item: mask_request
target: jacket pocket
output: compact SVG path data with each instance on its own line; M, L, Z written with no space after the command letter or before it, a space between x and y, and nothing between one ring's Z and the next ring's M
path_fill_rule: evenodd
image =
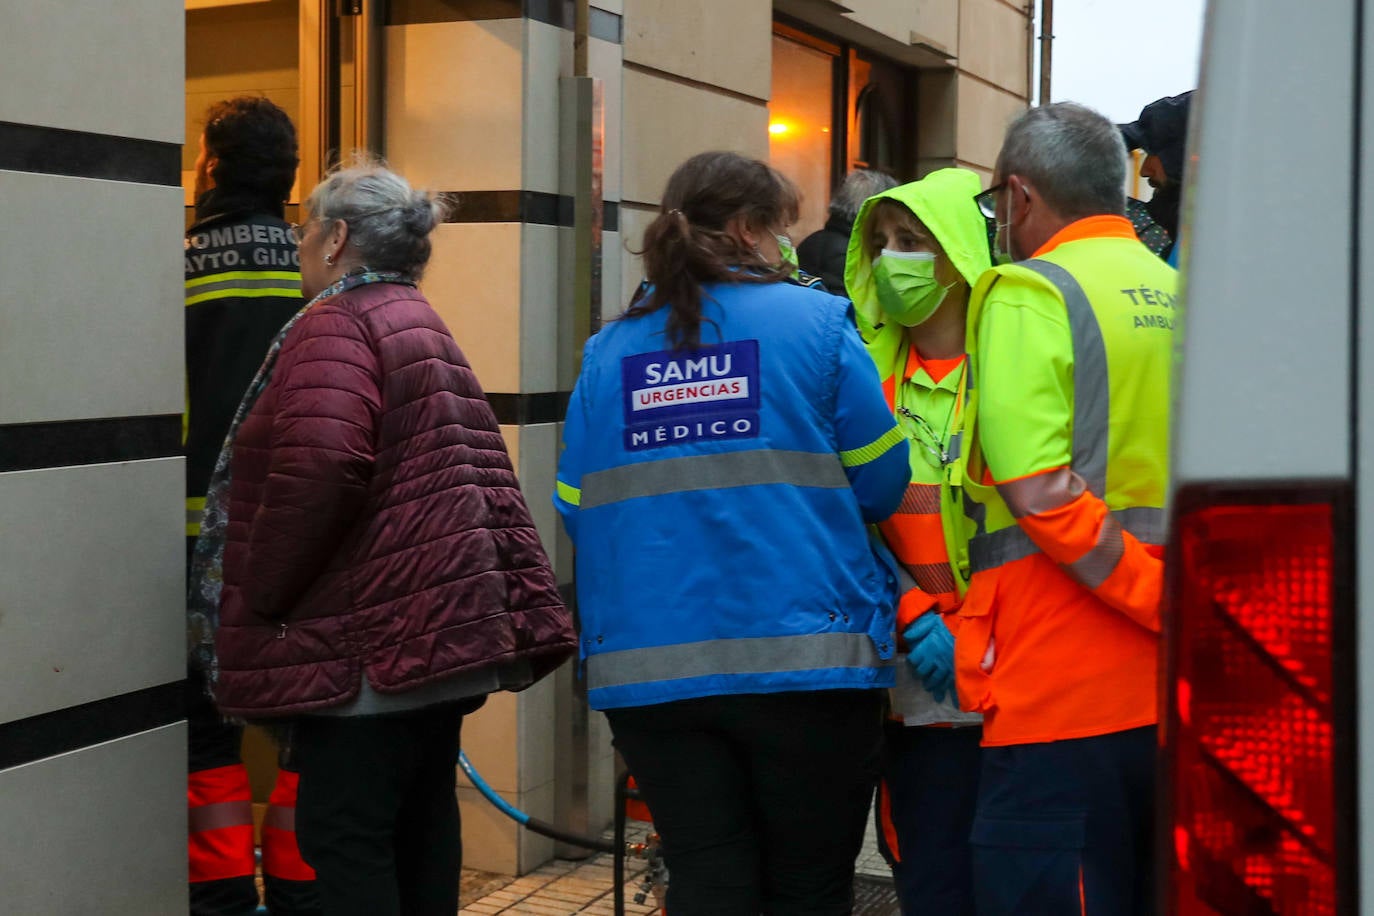
M979 916L1082 916L1084 894L1082 880L1085 815L1059 814L1031 820L977 818L970 834L975 875L996 875L998 880L981 882L976 889Z
M966 711L985 713L996 705L989 670L984 670L983 664L992 643L996 615L994 611L999 575L996 569L977 576L956 613L959 621L956 633L955 652L956 685L961 708Z

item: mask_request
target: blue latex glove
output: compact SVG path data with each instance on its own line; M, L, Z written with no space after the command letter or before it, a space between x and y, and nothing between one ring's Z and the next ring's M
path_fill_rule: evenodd
M909 625L902 635L909 648L907 662L936 701L941 702L955 694L954 652L954 637L937 612L929 612L919 617Z

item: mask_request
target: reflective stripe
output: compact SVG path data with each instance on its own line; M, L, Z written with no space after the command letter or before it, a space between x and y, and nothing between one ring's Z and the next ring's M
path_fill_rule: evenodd
M186 280L185 285L187 290L199 290L230 285L252 286L255 281L285 281L300 284L300 271L276 271L252 270L250 271L229 271L215 273ZM273 285L284 285L279 283Z
M585 510L635 498L701 490L773 484L837 489L848 488L849 482L835 454L769 450L749 450L642 462L587 474L582 479L580 508Z
M1035 259L1023 262L1022 266L1037 273L1056 287L1066 306L1071 330L1074 364L1074 412L1072 469L1083 478L1091 492L1100 498L1106 495L1110 406L1106 347L1096 315L1086 294L1076 279L1064 268L1047 261Z
M227 801L188 808L188 828L191 833L196 833L233 827L253 826L252 807L250 801Z
M205 497L188 497L185 502L186 520L186 536L195 538L199 535L201 522L206 502Z
M780 637L724 639L610 652L591 656L587 661L588 689L600 689L713 675L760 674L839 668L875 668L887 665L867 634L823 633Z
M1068 467L1061 467L1054 470L998 485L997 489L1013 516L1019 519L1055 510L1067 505L1082 495L1086 485L1083 478Z
M1019 525L989 533L981 533L974 536L969 546L970 569L974 574L1036 554L1040 550ZM1131 507L1111 512L1111 517L1119 527L1129 532L1143 544L1163 545L1167 522L1165 510L1154 507Z
M910 573L921 589L932 597L955 596L957 587L953 572L948 561L941 563L915 564L908 567Z
M1018 525L992 532L976 534L971 540L969 546L969 556L970 570L974 574L1031 556L1039 552L1039 548Z
M209 291L186 297L185 305L189 306L210 300L232 298L266 298L270 297L293 298L301 298L301 292L299 287L279 286L256 288L245 288L241 286L234 286L221 290Z
M941 507L941 488L939 484L926 484L910 483L907 487L896 513L901 514L928 515L939 515Z
M1072 576L1088 589L1095 590L1105 582L1116 568L1124 555L1125 546L1122 528L1115 518L1107 515L1100 529L1097 544L1079 559L1064 567Z
M296 831L296 807L284 807L277 803L273 803L268 808L264 816L262 825L264 829L272 829L292 832Z
M860 448L849 450L844 450L839 453L841 462L845 467L853 467L862 465L876 460L904 441L904 437L900 429L894 426L873 442Z
M558 497L566 503L573 506L580 506L581 500L581 490L565 483L560 480L556 482L556 490Z

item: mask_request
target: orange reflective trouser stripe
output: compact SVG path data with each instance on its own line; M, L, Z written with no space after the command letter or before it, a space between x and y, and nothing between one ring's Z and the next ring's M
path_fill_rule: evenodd
M188 832L189 878L191 882L213 881L254 875L253 824L250 787L246 768L240 764L189 773L188 779Z
M882 778L878 785L879 809L879 823L890 857L894 863L901 863L901 857L896 827L892 819L891 810L891 795L886 780Z
M262 825L263 868L266 877L295 881L314 881L316 872L301 857L295 829L299 774L285 769L279 769L275 786L269 798L269 806Z

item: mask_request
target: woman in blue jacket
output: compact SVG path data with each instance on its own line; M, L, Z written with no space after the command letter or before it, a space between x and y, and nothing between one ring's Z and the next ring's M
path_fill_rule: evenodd
M575 543L582 656L592 707L606 711L618 748L635 776L660 832L670 875L668 910L671 915L847 914L881 740L880 689L893 683L895 581L873 553L865 527L895 510L908 480L907 450L853 324L848 301L790 283L777 241L797 215L797 189L767 164L731 153L711 152L689 158L669 179L660 213L645 231L646 282L624 315L588 342L568 413L555 502Z

